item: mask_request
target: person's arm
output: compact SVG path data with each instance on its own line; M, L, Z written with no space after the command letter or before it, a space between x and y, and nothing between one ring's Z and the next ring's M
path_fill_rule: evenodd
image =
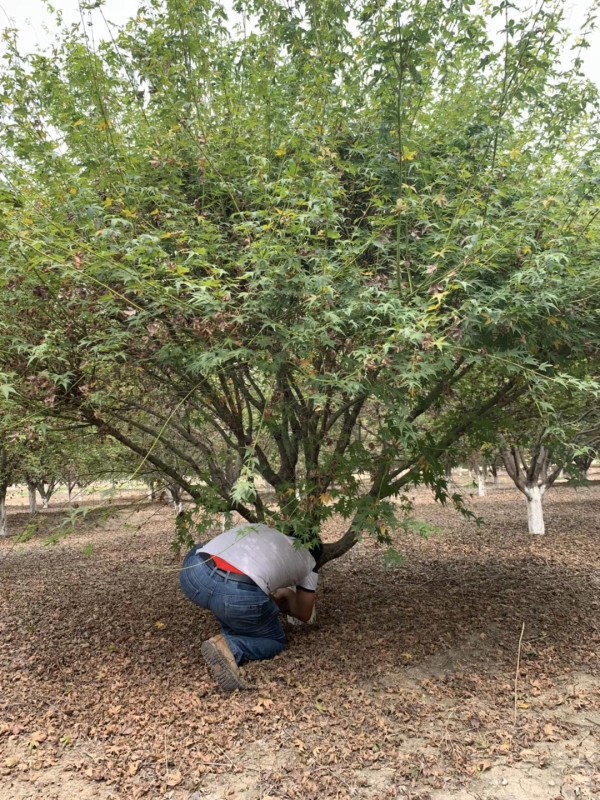
M308 622L312 615L316 598L316 593L298 587L296 591L288 588L282 588L275 591L272 596L274 600L282 612L296 618L303 622Z

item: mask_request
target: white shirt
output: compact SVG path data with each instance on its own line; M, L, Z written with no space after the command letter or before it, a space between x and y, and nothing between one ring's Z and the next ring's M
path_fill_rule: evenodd
M315 559L308 549L291 537L263 524L244 523L225 532L199 548L200 551L221 558L251 578L267 594L271 594L277 589L295 585L308 591L315 591L318 583L318 576Z

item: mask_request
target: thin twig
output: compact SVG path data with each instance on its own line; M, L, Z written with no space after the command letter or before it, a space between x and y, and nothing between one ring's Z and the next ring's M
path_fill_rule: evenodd
M525 623L523 622L520 636L518 646L516 669L515 677L514 700L514 721L516 724L517 714L517 696L518 682L520 663L521 648L525 627Z
M167 743L167 733L165 729L164 734L164 740L165 762L165 781L167 778L169 773L168 764Z

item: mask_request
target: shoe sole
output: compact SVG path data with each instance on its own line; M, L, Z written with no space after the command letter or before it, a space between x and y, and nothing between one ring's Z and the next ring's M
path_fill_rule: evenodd
M208 640L201 645L201 652L212 675L223 691L230 693L236 690L245 688L245 685L236 673L232 668L227 659L221 652L218 647Z

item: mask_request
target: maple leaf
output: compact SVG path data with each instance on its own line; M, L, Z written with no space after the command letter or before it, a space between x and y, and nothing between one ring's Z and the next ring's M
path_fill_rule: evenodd
M259 698L258 703L251 709L257 714L263 714L269 707L273 705L273 701L269 698Z

